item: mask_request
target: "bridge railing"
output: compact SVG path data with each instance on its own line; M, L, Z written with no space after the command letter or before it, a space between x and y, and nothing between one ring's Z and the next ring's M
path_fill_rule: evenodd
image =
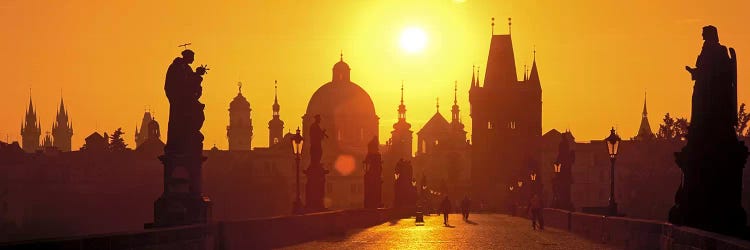
M561 229L568 230L577 235L595 241L624 247L630 249L750 249L750 242L735 238L688 227L678 226L665 222L622 217L606 216L573 212L557 209L546 208L543 212L545 225Z
M372 226L412 215L408 212L391 209L359 209L357 210L343 210L297 215L254 219L238 221L224 221L207 224L143 230L132 232L127 232L64 238L42 239L18 242L0 243L0 249L60 249L83 250L113 250L126 249L130 250L153 249L180 250L204 250L265 249L292 245L317 239L334 234L342 234L347 230Z

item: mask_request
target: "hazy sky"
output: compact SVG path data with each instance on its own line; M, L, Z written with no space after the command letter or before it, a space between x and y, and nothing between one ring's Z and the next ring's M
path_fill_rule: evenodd
M0 123L0 136L20 140L20 127L28 102L30 87L44 132L50 130L62 94L74 124L73 148L78 149L87 135L123 127L127 143L134 145L133 134L136 123L140 123L145 107L149 105L165 129L169 105L163 92L164 76L168 65L181 50L176 46L189 41L196 52L196 64L208 64L211 69L203 82L206 120L203 130L206 148L216 145L226 149L227 106L236 93L238 80L244 83L243 92L251 104L254 129L253 146L266 146L273 99L273 81L278 79L282 119L292 131L299 125L308 101L314 90L331 79L331 69L342 51L352 70L351 79L370 93L380 120L380 141L386 141L396 117L401 80L406 82L407 118L416 132L435 113L435 98L440 96L442 113L448 119L454 80L458 81L462 120L470 127L468 91L472 65L485 66L490 38L490 17L496 17L495 34L508 33L507 18L513 17L512 31L519 76L525 63L530 65L534 45L543 91L543 129L570 129L579 141L604 138L611 126L617 126L622 137L630 138L638 131L644 92L648 92L650 120L655 133L664 113L688 117L693 84L683 66L693 65L701 46L701 27L710 24L717 26L722 44L737 48L739 67L739 101L748 103L749 64L744 63L750 56L750 34L747 30L749 1L616 1L582 0L573 1L541 0L507 1L447 0L403 1L222 1L218 3L203 1L0 1L0 68L4 69L0 105L4 109ZM402 31L411 27L423 30L427 37L424 52L408 53L398 44Z

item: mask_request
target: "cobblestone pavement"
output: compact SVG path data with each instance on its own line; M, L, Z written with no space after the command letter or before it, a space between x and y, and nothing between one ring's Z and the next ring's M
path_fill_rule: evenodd
M532 231L529 220L522 218L499 214L472 214L469 222L464 222L459 214L451 214L449 227L442 225L443 216L425 216L425 226L416 226L413 218L396 220L366 229L352 230L341 236L333 236L316 241L291 246L285 249L621 249L616 247L593 242L576 236L566 231L553 228L547 228L543 231Z

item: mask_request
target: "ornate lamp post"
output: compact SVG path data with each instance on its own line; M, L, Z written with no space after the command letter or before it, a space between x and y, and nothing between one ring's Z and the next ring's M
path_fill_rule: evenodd
M614 128L612 128L609 136L605 140L607 147L610 159L611 165L611 181L610 186L609 211L609 215L617 215L617 205L615 199L615 164L619 148L619 144L621 140L617 134Z
M300 196L300 183L299 179L301 154L302 152L303 138L300 133L300 129L298 127L295 133L291 138L293 146L294 153L296 166L296 198L293 204L293 213L298 214L302 213L302 204Z

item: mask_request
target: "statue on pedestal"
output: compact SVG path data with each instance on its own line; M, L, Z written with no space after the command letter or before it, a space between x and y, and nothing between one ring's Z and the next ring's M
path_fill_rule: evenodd
M679 152L675 153L676 162L683 172L682 182L675 196L675 204L669 212L669 221L674 224L689 226L724 234L746 237L746 214L741 205L742 182L743 170L749 151L742 141L738 140L735 130L737 123L737 100L736 55L735 51L720 44L716 27L707 25L703 30L704 43L700 54L697 59L695 68L685 66L695 83L692 99L691 122L688 132L686 146Z
M327 130L321 129L320 124L321 119L320 115L315 115L315 120L310 129L310 142L306 145L310 145L310 164L304 172L307 176L306 191L305 197L306 199L306 210L310 212L325 210L324 202L325 188L325 175L330 171L323 169L321 161L322 157L322 139L327 138L326 131Z
M379 144L377 135L368 143L368 153L363 163L365 167L364 182L365 182L364 199L364 204L365 208L379 208L383 206L382 201L382 159L378 148Z
M167 142L164 148L164 155L158 157L164 165L164 190L160 198L155 202L154 223L146 227L162 227L206 223L210 217L210 200L202 194L202 163L206 159L202 154L204 138L200 131L205 119L203 111L205 105L199 102L202 92L201 83L204 75L208 69L204 66L197 67L195 73L190 66L194 59L195 52L187 49L181 53L182 57L175 58L167 71L164 89L170 105Z

